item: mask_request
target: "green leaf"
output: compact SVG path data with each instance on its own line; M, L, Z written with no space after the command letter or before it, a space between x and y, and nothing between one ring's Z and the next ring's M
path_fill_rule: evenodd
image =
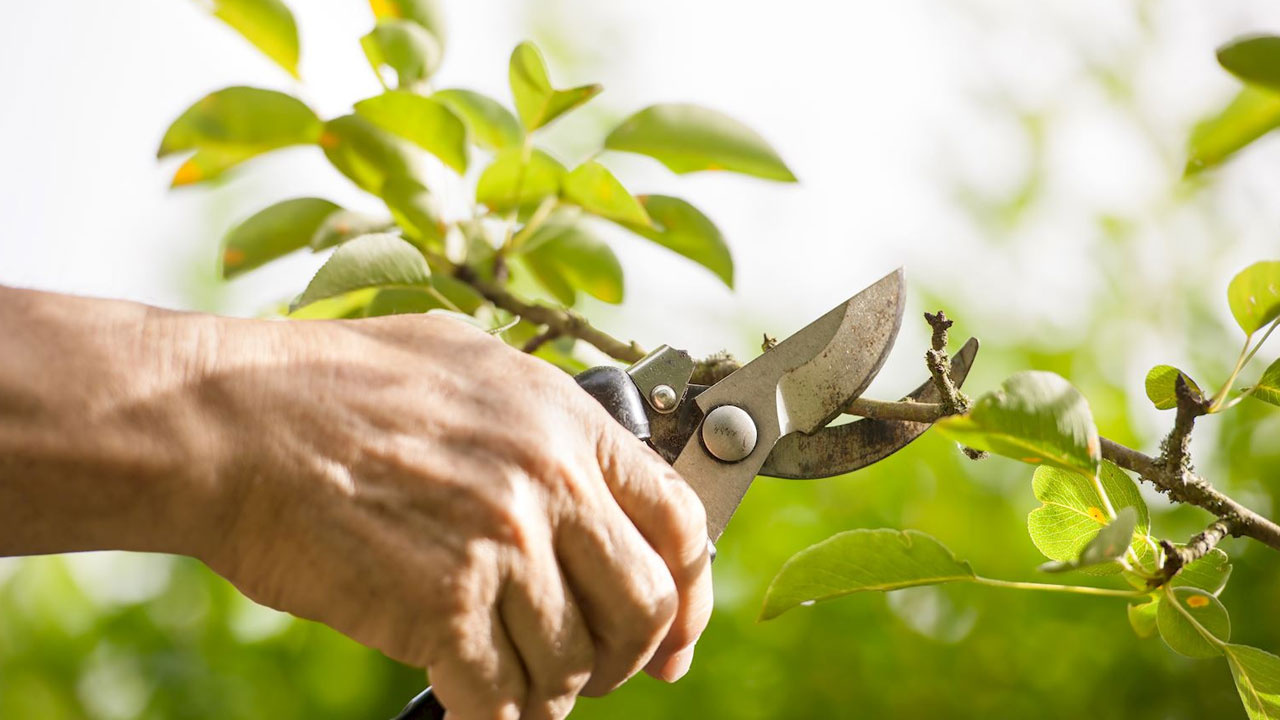
M1138 516L1134 508L1127 507L1117 511L1116 518L1097 531L1094 537L1083 548L1078 557L1065 561L1054 560L1042 565L1039 569L1046 572L1062 572L1072 570L1101 570L1100 566L1106 566L1107 570L1118 571L1120 567L1113 562L1123 556L1134 541L1134 529Z
M343 243L353 238L363 235L386 232L393 228L393 222L385 217L377 217L354 211L340 209L328 216L311 237L309 245L313 251L323 250Z
M646 227L651 225L648 215L640 203L606 167L594 161L589 161L576 168L565 177L563 184L563 194L566 200L581 207L589 213L624 224L630 224Z
M290 319L346 319L363 317L366 306L375 298L378 291L376 288L366 288L317 301L308 305L299 307L296 299L291 310L286 307L287 315Z
M1238 324L1246 334L1251 334L1274 321L1280 316L1280 260L1258 262L1244 269L1233 278L1228 287L1228 300L1231 311Z
M510 59L509 80L518 115L525 128L530 131L544 126L561 115L583 104L601 92L602 88L598 83L564 90L554 89L550 82L545 62L540 51L531 42L523 42L515 48Z
M1224 651L1239 693L1250 720L1280 720L1280 657L1256 648L1233 644L1226 644Z
M622 301L624 293L623 271L620 263L610 247L578 224L550 221L537 230L521 247L521 257L532 273L554 297L566 306L572 306L576 300L576 291L581 290L605 302L617 304Z
M379 196L383 186L389 178L407 178L419 180L414 154L414 146L357 115L346 115L327 121L320 139L320 144L332 165L365 191Z
M451 303L465 313L471 314L487 302L472 286L445 274L435 274L432 278L432 286Z
M1189 176L1220 164L1241 149L1280 125L1280 95L1261 88L1245 86L1225 108L1216 115L1199 123L1191 134L1188 160L1186 164L1185 175Z
M223 278L229 279L291 252L308 246L313 236L329 217L342 210L337 204L318 198L297 198L280 202L266 208L253 215L228 232L223 241L221 274Z
M207 95L184 111L167 129L158 152L159 157L194 150L198 153L179 169L174 178L174 185L184 185L211 179L244 160L269 151L287 146L317 142L321 137L322 125L315 113L306 105L292 96L273 90L237 86L223 89Z
M1230 638L1231 624L1227 610L1215 596L1197 588L1179 587L1167 591L1157 613L1157 625L1162 638L1169 647L1176 652L1193 658L1207 658L1224 654L1218 644L1205 637L1206 632L1221 642L1225 642Z
M396 73L398 88L411 88L428 79L438 68L443 56L443 50L437 38L420 24L410 20L379 20L374 29L360 39L361 46L379 81L385 85L383 68L389 68Z
M413 21L431 32L443 50L447 40L446 24L444 20L444 14L439 0L370 0L370 5L375 17L379 20L390 19L403 19Z
M431 153L460 174L465 172L467 167L467 127L447 106L435 100L406 91L394 90L356 103L355 109L358 114L381 128L406 139Z
M1160 596L1154 596L1147 603L1137 604L1130 604L1127 609L1128 618L1131 626L1137 636L1144 639L1154 636L1157 631L1157 616L1160 603Z
M207 6L214 15L233 28L251 43L295 78L299 78L298 65L300 51L296 22L289 8L280 0L209 0L201 4Z
M964 445L992 452L1033 464L1043 463L1082 472L1091 477L1097 473L1100 461L1100 442L1087 401L1071 384L1057 374L1040 371L1024 371L1014 375L1003 383L1001 389L979 397L966 415L943 419L936 424L947 436Z
M659 104L644 109L631 116L611 132L605 141L605 148L642 154L655 158L677 174L706 170L724 170L780 181L793 182L797 179L771 146L756 132L724 114L691 104Z
M1280 37L1269 35L1255 35L1238 38L1224 45L1217 50L1217 58L1222 67L1244 82L1266 87L1273 90L1280 90Z
M429 286L431 274L425 260L416 248L398 236L387 234L375 234L359 237L341 245L315 275L297 302L299 307L321 300L366 288Z
M469 130L470 140L478 145L495 151L522 144L523 134L520 124L510 112L498 102L489 97L473 91L462 89L446 89L434 93L431 97L445 105L461 118Z
M439 249L443 242L445 227L436 208L436 204L430 192L422 185L414 180L402 178L391 178L383 187L382 196L393 217L406 236L424 245Z
M1043 504L1028 515L1028 532L1034 544L1050 560L1067 563L1081 559L1086 550L1111 520L1097 488L1100 484L1115 511L1133 510L1135 518L1134 528L1130 534L1144 555L1149 553L1141 539L1149 530L1149 512L1135 482L1121 469L1109 462L1102 462L1097 482L1077 472L1046 466L1038 467L1033 476L1033 493ZM1090 574L1110 574L1119 570L1117 565L1089 568Z
M243 150L229 150L201 149L185 160L174 173L170 187L176 188L217 179L236 165L257 155L259 151Z
M1199 387L1192 378L1173 366L1165 365L1156 365L1148 373L1145 380L1145 389L1148 397L1157 409L1170 409L1177 407L1176 389L1176 380L1180 372L1191 388L1196 391L1200 391Z
M1217 596L1226 585L1232 570L1229 556L1220 548L1213 548L1210 552L1182 568L1169 584L1174 587L1188 587L1197 588Z
M387 288L379 290L374 298L364 309L364 317L375 317L399 314L412 314L423 313L437 309L449 309L433 294L422 290L411 288Z
M1264 372L1250 392L1252 397L1274 405L1280 406L1280 359L1276 359Z
M691 204L679 198L661 195L641 195L636 197L645 209L651 222L648 226L628 224L630 230L697 263L710 270L729 287L733 287L734 268L731 253L720 231L709 218Z
M501 212L516 208L527 210L534 208L545 198L559 195L566 172L565 167L545 152L534 148L526 163L522 148L510 148L499 153L492 164L483 172L477 182L476 201L485 205L492 211Z
M930 535L914 530L900 531L889 529L859 529L839 533L792 556L782 567L771 583L766 593L761 620L771 619L801 604L822 601L861 591L888 591L917 586L959 581L972 581L975 576L968 563L957 559L951 551Z

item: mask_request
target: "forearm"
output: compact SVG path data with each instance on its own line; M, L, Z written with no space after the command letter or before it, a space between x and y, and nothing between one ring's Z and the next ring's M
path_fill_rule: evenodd
M217 467L227 452L215 423L208 422L199 384L205 367L219 354L217 320L209 316L167 312L127 302L96 300L0 287L0 442L0 555L36 554L103 549L120 549L197 554L220 510Z

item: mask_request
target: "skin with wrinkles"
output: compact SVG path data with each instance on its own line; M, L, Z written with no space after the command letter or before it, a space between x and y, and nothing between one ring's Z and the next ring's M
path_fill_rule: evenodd
M322 622L404 663L425 667L452 718L561 718L580 694L606 694L641 669L670 682L685 674L712 606L704 511L696 496L665 462L621 427L565 374L469 326L446 318L407 316L351 321L270 322L168 312L133 304L0 288L0 489L0 556L113 549L180 553L198 557L257 602Z

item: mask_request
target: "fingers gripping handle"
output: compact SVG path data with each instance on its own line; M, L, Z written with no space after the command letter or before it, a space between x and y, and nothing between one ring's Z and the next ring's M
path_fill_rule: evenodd
M613 366L602 366L589 369L575 377L579 385L609 411L613 418L643 441L650 438L650 430L644 401L635 385L625 371ZM393 720L444 720L445 709L429 686L411 701Z

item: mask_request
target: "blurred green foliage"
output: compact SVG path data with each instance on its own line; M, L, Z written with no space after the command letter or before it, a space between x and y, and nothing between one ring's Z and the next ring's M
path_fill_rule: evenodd
M946 439L932 432L906 450L855 475L820 481L759 480L720 544L716 572L717 609L688 677L671 687L642 676L607 698L580 700L575 718L727 717L732 718L921 717L1160 718L1245 717L1225 663L1192 660L1170 653L1157 638L1138 640L1130 629L1122 600L1022 593L964 584L851 597L758 622L764 589L785 560L800 549L847 528L911 528L928 532L989 576L1034 581L1043 558L1026 533L1026 514L1040 505L1032 493L1031 468L1005 459L970 462ZM388 718L424 684L422 672L399 665L325 628L256 606L194 559L108 553L82 556L0 560L0 718L52 720L151 718ZM1216 321L1227 279L1172 273L1160 279L1158 309L1146 289L1109 270L1135 261L1138 241L1124 218L1098 218L1099 233L1111 238L1098 259L1102 281L1079 300L1091 318L1069 348L1046 337L987 336L1003 318L926 294L924 301L959 319L953 336L981 335L985 344L968 386L988 390L1015 369L1048 370L1069 378L1089 400L1100 431L1130 445L1151 439L1136 425L1133 409L1145 403L1142 386L1119 385L1106 357L1134 351L1114 330L1115 322L1177 324L1180 338L1163 349L1209 385L1222 379L1239 336ZM1200 471L1267 516L1280 511L1280 413L1264 403L1246 402L1233 412L1207 420L1196 441ZM1221 599L1233 614L1232 640L1272 650L1280 648L1280 557L1255 543L1227 540L1235 571ZM1201 529L1208 518L1195 508L1165 506L1144 487L1160 535L1183 538ZM1045 184L1038 167L1000 215L1005 244ZM1237 148L1229 137L1214 152L1209 166ZM216 171L240 156L216 157ZM903 332L926 332L908 323Z

